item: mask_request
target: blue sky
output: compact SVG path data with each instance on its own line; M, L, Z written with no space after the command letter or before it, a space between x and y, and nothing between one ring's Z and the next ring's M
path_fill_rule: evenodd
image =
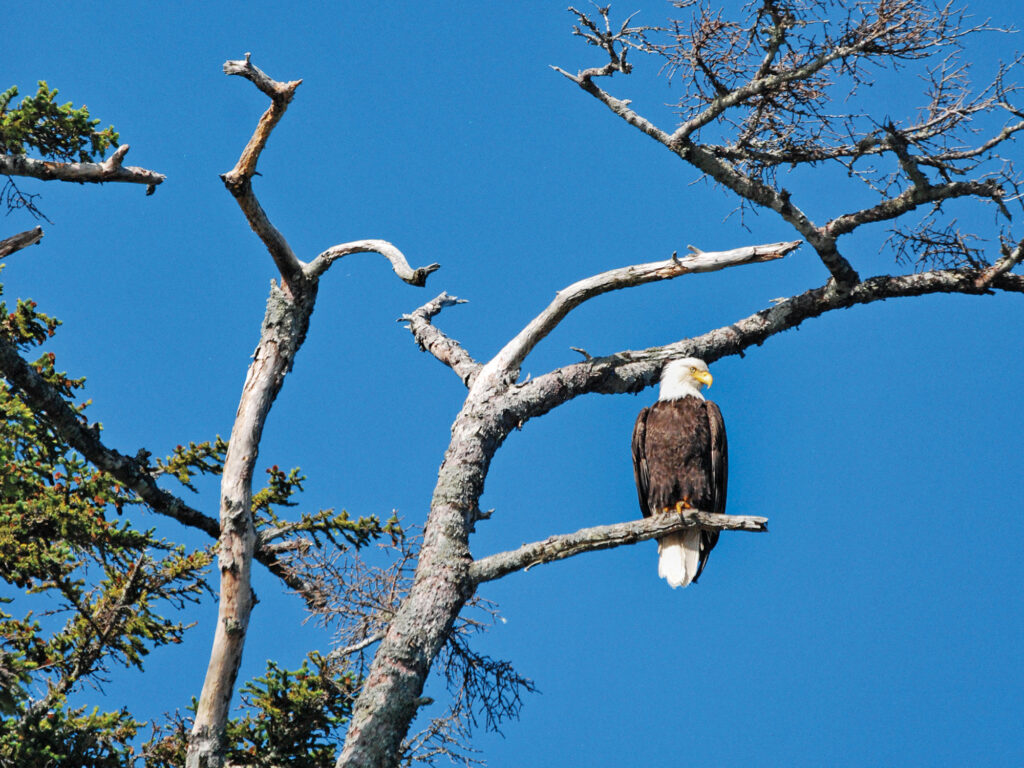
M570 34L571 18L559 3L310 3L291 6L257 3L79 5L38 3L7 8L9 28L46 31L5 41L1 84L29 93L41 78L115 128L132 148L126 160L169 176L152 198L134 186L85 187L24 182L52 221L41 245L10 259L3 276L8 296L30 296L66 323L53 344L61 368L83 376L109 444L129 454L143 446L157 454L229 431L274 266L217 177L232 166L267 102L248 82L221 74L221 63L246 53L273 78L305 80L262 158L256 188L265 209L303 260L338 242L371 237L392 240L415 264L442 263L424 290L401 284L376 255L349 256L323 280L311 332L268 423L259 464L302 467L309 478L303 504L422 521L464 387L451 372L420 351L395 319L445 290L471 303L444 311L437 323L479 359L488 359L564 285L608 268L665 258L689 244L711 251L794 237L784 223L768 216L728 217L736 203L553 71L604 63ZM654 543L575 558L484 586L505 617L478 645L511 661L540 688L502 735L480 734L476 742L491 766L704 764L717 766L1006 765L1024 763L1021 565L1021 298L994 296L895 300L830 314L711 367L730 442L729 512L768 515L770 534L724 534L698 587L673 592L658 579ZM628 445L634 417L656 394L580 398L513 434L495 458L482 504L497 511L470 542L478 556L581 527L638 517ZM824 281L827 275L805 247L784 260L608 294L583 306L533 352L523 369L536 375L579 358L570 345L598 354L663 344L728 323ZM208 600L185 647L155 652L145 674L117 674L104 693L148 717L186 704L201 686L216 607ZM291 666L328 642L262 571L242 676L258 675L269 657ZM635 74L603 85L667 128L674 87L656 76L658 64L638 57ZM814 218L824 221L865 197L837 173L785 182ZM979 82L1020 46L1019 37L992 33L972 44ZM849 250L863 275L893 271L891 253L878 254L879 229ZM876 85L869 95L889 115L906 111L906 82ZM654 25L672 10L660 0L635 0L612 9ZM953 212L994 246L993 213L960 205ZM1005 21L1005 5L970 2L979 15ZM217 488L206 485L194 504L215 515ZM164 534L200 544L202 538L148 517ZM35 224L13 214L4 220L4 236ZM427 694L443 698L442 684L432 679Z

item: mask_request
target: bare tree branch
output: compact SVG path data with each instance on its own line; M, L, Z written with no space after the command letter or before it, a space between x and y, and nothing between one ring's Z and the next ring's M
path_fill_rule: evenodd
M283 100L290 101L296 88L303 81L279 82L274 80L256 66L251 64L251 53L246 52L243 60L229 60L224 63L223 68L224 73L230 76L234 75L241 76L251 81L260 90L273 101ZM251 175L255 168L255 164L263 145L254 148L251 143L246 148L243 158L248 157L246 170L241 172ZM264 142L269 135L269 131L262 137Z
M653 138L671 151L743 198L774 211L795 228L818 253L825 265L840 284L851 284L860 279L847 260L836 251L834 242L825 237L803 212L797 208L786 191L780 192L758 180L741 172L737 167L716 157L706 148L692 142L687 138L676 139L628 107L629 102L616 99L593 83L592 79L573 76L556 67L555 69L579 85L627 122Z
M120 182L142 184L147 185L147 194L152 194L156 186L162 183L166 177L162 174L139 167L122 165L123 158L131 146L123 143L106 161L98 163L70 163L39 160L20 155L0 155L0 174L12 176L25 176L47 181L53 180L88 183Z
M620 100L612 96L594 84L592 78L586 74L589 70L577 75L573 75L561 68L551 65L552 69L574 82L587 92L604 103L610 110L631 125L637 128L668 148L671 140L671 136L631 109L629 100Z
M306 334L317 292L301 284L292 284L303 289L290 295L283 286L272 285L259 341L243 387L222 470L218 559L220 578L218 616L206 677L198 703L186 761L187 768L212 768L219 765L230 702L233 694L252 607L251 566L257 541L252 512L252 479L265 421Z
M500 375L501 367L492 360L492 375L485 375L486 368L478 374L453 425L451 443L439 471L414 580L408 593L388 625L354 708L339 766L388 766L398 761L409 724L418 711L418 704L430 667L445 645L460 612L473 595L474 586L469 574L471 561L467 537L481 515L478 504L491 458L510 432L520 425L517 393L524 385L516 385L513 377ZM682 260L640 266L637 273L615 272L621 282L598 280L599 292L685 273L688 269ZM744 250L743 259L774 258L797 244L786 244L759 254ZM594 294L583 292L566 299L565 311ZM561 317L554 312L552 318L536 322L541 334ZM530 339L509 349L522 350L530 345ZM690 265L718 263L713 257ZM511 352L506 359L514 359L519 352Z
M468 725L460 713L451 709L445 715L431 719L427 726L418 733L403 741L400 752L402 756L399 767L406 768L417 764L431 766L448 766L453 765L469 768L486 765L485 761L474 756L478 752L468 746L470 735Z
M587 552L602 550L636 543L694 527L712 530L766 531L767 517L726 515L690 510L683 514L660 515L632 521L582 529L573 533L553 536L544 540L524 545L518 549L499 553L476 560L470 568L470 577L476 584L501 578L511 573L541 564L563 559Z
M334 260L351 252L370 251L383 254L404 281L420 286L437 265L412 270L399 250L384 240L366 240L340 245L323 253L308 267L297 258L281 233L269 222L252 189L251 181L259 158L276 123L280 120L301 81L277 82L254 66L247 53L244 61L226 61L224 73L245 77L271 98L271 105L263 115L234 168L222 177L227 188L237 200L251 227L264 241L281 275L281 285L272 284L258 344L246 377L228 445L221 478L220 533L218 552L220 579L218 618L208 668L189 740L186 764L189 768L218 768L223 761L225 729L253 603L250 570L258 539L252 513L252 486L253 472L266 419L304 341L317 297L318 279Z
M752 205L768 208L790 223L813 248L841 287L853 286L860 277L839 250L836 239L858 225L890 219L920 205L969 195L991 200L1008 216L1003 204L1004 186L1017 184L1011 166L966 182L949 182L948 174L962 174L995 157L997 147L1024 127L1024 121L1005 125L996 135L975 147L951 146L954 137L972 116L999 110L1022 116L1008 101L1017 88L1003 84L1005 74L1017 61L1002 67L991 85L976 97L971 96L963 66L956 62L955 49L963 36L992 28L986 24L966 26L961 12L949 5L934 7L919 0L856 4L844 20L830 17L827 4L764 0L748 5L746 22L730 22L710 7L699 7L689 27L676 21L668 43L652 43L641 33L615 40L595 34L581 35L592 45L611 51L611 59L628 45L666 56L670 73L682 69L686 95L678 104L685 118L670 135L597 86L592 78L612 72L593 70L574 76L559 70L625 120ZM897 182L897 173L880 185L878 170L853 168L861 157L888 153L893 157L909 186L893 195L884 192L881 204L835 216L827 226L818 227L799 209L788 191L774 183L776 169L835 160L879 192ZM930 102L908 126L874 124L864 133L858 126L870 119L857 113L833 114L823 111L833 87L854 88L873 79L866 66L873 63L895 69L901 62L925 59L951 47L955 51L930 72ZM730 143L716 145L702 142L697 134L712 123L736 134ZM931 168L948 182L934 186L922 169ZM573 11L585 26L598 27L577 10ZM608 8L598 8L607 25Z
M825 107L837 83L847 91L873 79L875 64L892 68L955 47L962 36L986 27L968 27L950 5L933 8L920 0L857 3L850 13L833 21L834 3L761 0L746 6L750 15L747 25L726 23L711 6L698 6L691 31L676 27L678 57L669 64L685 69L689 100L680 103L681 127L669 133L596 85L596 79L632 70L625 57L630 50L659 50L646 39L647 30L611 24L604 6L593 19L576 9L575 33L600 50L607 63L574 74L554 68L613 112L750 205L774 211L811 245L832 277L827 284L782 301L738 322L665 346L585 360L518 383L518 369L528 353L574 305L566 290L478 373L452 428L452 437L438 476L414 583L387 628L354 709L339 767L395 764L409 724L416 714L426 678L486 565L472 562L467 539L481 515L478 504L493 455L513 429L581 394L635 392L654 384L665 361L695 355L709 362L733 354L824 312L890 298L939 293L981 294L992 288L1024 294L1024 276L1009 273L1014 258L1000 262L1005 269L982 287L978 268L936 270L919 274L861 279L837 241L859 225L896 219L919 206L968 195L1002 206L1006 188L1020 188L1011 163L992 171L1000 159L991 150L1018 133L1012 125L978 147L963 147L957 133L970 133L969 119L999 109L1023 117L1009 105L1012 89L997 83L986 96L969 98L955 63L936 70L926 106L909 124L881 123L860 113L830 114ZM828 226L815 224L776 178L796 165L806 167L831 159L880 195L882 201L858 210L833 212ZM541 541L509 557L513 569L572 548L559 539L552 552ZM885 157L890 166L880 171L860 167L856 161L868 156ZM721 145L704 143L701 134L729 134Z
M665 261L634 265L608 271L577 282L558 292L555 299L495 356L484 368L482 375L516 376L522 362L539 341L549 334L568 313L584 302L596 296L615 290L673 278L692 273L709 272L740 265L768 261L781 258L801 245L800 240L739 248L720 252L705 252L697 251L681 260L675 256Z
M268 142L271 132L283 115L301 81L279 82L273 80L250 62L251 54L246 53L244 60L226 61L223 66L225 74L242 76L254 83L261 91L271 98L271 105L261 117L253 134L243 151L234 168L221 176L225 185L238 202L251 227L264 243L278 268L283 281L290 291L296 288L292 284L303 280L302 265L283 236L273 225L262 208L252 188L252 180L259 157Z
M0 258L3 258L17 251L37 243L41 241L43 234L42 228L37 226L33 229L16 234L0 241Z
M999 277L1006 274L1024 259L1024 239L1011 250L1007 249L1002 257L995 262L992 266L982 272L975 281L975 288L986 289Z
M984 181L954 182L940 185L912 186L897 196L886 200L874 206L840 216L825 224L824 231L833 239L850 232L864 224L894 219L920 206L965 196L985 197L998 201L1003 197L1003 191L995 180L989 179Z
M937 210L933 209L930 214L908 229L897 226L892 229L890 235L882 246L882 250L892 249L897 264L910 264L918 271L941 268L952 269L964 268L983 269L990 266L983 256L982 247L971 243L980 243L980 238L973 234L961 232L955 219L944 222L935 222Z
M699 356L709 362L760 343L771 336L831 310L889 298L937 293L985 293L974 285L978 270L942 270L919 274L870 278L844 292L831 283L788 299L736 323L681 342L638 352L625 352L564 367L515 386L495 380L490 387L478 378L453 426L451 443L440 471L414 584L387 629L357 703L339 766L389 765L397 756L406 728L415 714L425 678L455 619L473 590L475 564L469 561L467 541L474 520L479 517L477 503L491 457L511 430L580 394L635 392L655 382L663 362L678 356ZM1024 275L1003 274L995 278L991 287L1024 294ZM528 549L520 554L526 562L536 551Z
M565 366L526 381L508 394L511 402L507 405L519 425L569 400L585 393L615 394L639 391L655 384L664 363L674 358L693 356L712 362L726 356L739 354L781 332L797 327L805 321L831 311L893 298L910 297L939 293L984 294L986 289L975 285L980 272L975 269L939 270L901 276L880 276L867 279L847 291L838 290L830 283L782 301L734 323L673 344L636 351L626 351ZM988 287L1015 293L1024 293L1024 275L1002 273L994 278Z
M406 283L419 287L424 286L429 275L441 267L437 262L424 267L412 269L403 253L388 241L373 239L367 239L336 245L320 254L309 264L304 267L304 273L308 278L317 279L337 260L349 254L370 252L382 254L392 265L394 272Z
M333 661L346 657L364 650L375 643L380 641L384 636L384 632L378 632L360 641L347 646L343 648L338 648L331 651L328 655L328 660Z
M610 6L596 7L603 20L603 25L599 26L584 13L572 6L567 9L577 17L577 23L573 28L573 34L583 38L590 44L603 49L609 56L609 63L599 68L591 68L580 72L577 77L588 80L593 77L610 76L617 72L627 74L633 69L626 59L628 52L632 49L644 51L647 46L645 33L652 28L643 26L631 27L630 23L636 14L630 15L617 29L613 29L609 14Z
M467 387L471 386L477 375L483 366L478 362L455 340L450 338L432 324L431 320L445 308L466 302L444 292L434 299L414 311L399 318L399 322L408 322L408 327L421 350L428 351L441 362L450 367L460 378Z

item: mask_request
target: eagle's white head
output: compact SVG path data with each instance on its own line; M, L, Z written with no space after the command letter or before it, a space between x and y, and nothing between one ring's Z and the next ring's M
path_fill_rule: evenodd
M704 386L710 387L713 380L706 363L702 360L695 358L684 358L671 361L663 369L660 382L659 400L671 400L680 399L687 396L693 396L703 400L704 396L701 391Z

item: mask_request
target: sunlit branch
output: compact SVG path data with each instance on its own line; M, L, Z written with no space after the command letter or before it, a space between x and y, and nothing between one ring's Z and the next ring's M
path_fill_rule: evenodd
M872 277L843 292L830 284L810 290L782 301L736 322L683 341L644 350L626 351L565 366L521 384L510 396L516 403L510 408L520 423L549 411L566 401L586 393L614 394L639 391L655 383L664 363L678 357L694 356L712 362L726 356L743 353L748 347L759 345L772 336L798 326L805 321L830 311L888 299L943 293L981 295L993 288L1009 292L1024 293L1024 276L1010 273L998 274L985 288L975 285L980 273L976 268L932 271L906 275Z
M830 236L835 238L847 233L864 224L894 219L922 205L933 204L944 200L967 196L985 197L998 202L1003 194L1001 188L995 180L990 179L985 181L953 182L937 185L920 186L916 184L895 197L884 200L876 205L862 210L840 216L825 225L824 230Z
M536 565L563 559L587 552L602 550L636 543L695 527L711 530L766 531L767 517L726 515L690 510L681 515L666 514L628 522L587 528L568 534L552 536L544 540L525 545L517 549L491 555L475 561L470 568L470 577L474 584L494 580L520 570L526 570Z
M408 322L408 327L421 350L427 351L444 364L450 367L466 385L470 386L483 365L478 362L455 340L449 337L430 322L443 308L467 302L444 292L431 301L410 313L399 318L399 322Z
M716 271L730 267L773 260L781 258L801 245L801 241L788 241L740 248L717 252L697 251L683 258L673 257L663 261L633 265L605 272L577 282L558 292L555 299L494 357L484 368L484 374L491 371L501 375L509 375L515 372L535 345L552 331L568 313L587 300L611 291L656 281L672 279L686 274Z
M345 647L332 650L326 658L330 661L336 661L363 650L380 641L384 636L385 632L377 632L358 642L349 645Z
M117 182L143 184L147 186L147 194L151 194L166 178L163 174L139 167L122 165L123 158L131 146L123 143L109 158L99 163L71 162L58 162L34 159L21 155L0 155L0 175L31 177L46 181L54 180L85 183Z
M1007 250L1002 257L995 262L992 266L982 272L975 281L975 286L980 289L986 289L999 277L1006 274L1024 259L1024 240L1022 240L1011 250Z
M259 89L271 98L271 105L260 119L254 132L233 169L222 175L224 184L236 199L253 230L265 244L286 284L290 284L302 279L302 266L284 237L273 225L262 208L252 188L252 180L260 154L265 147L273 129L283 115L297 88L302 81L279 82L273 80L258 68L251 64L248 52L244 60L226 61L223 66L225 74L242 76L254 83Z
M609 109L627 122L653 138L681 158L693 165L742 197L778 213L799 232L816 251L825 265L840 284L853 284L859 279L849 262L838 253L834 242L825 237L796 206L789 196L740 171L736 166L714 156L707 148L691 142L686 136L677 140L628 107L630 102L614 98L595 84L592 79L574 76L556 67L554 68L606 105Z
M402 252L388 241L376 239L365 239L337 245L321 253L310 263L304 267L304 272L307 277L314 279L318 278L337 260L347 255L358 253L377 253L383 256L390 262L395 273L406 283L419 287L424 286L427 278L430 274L440 268L440 264L436 263L413 269Z

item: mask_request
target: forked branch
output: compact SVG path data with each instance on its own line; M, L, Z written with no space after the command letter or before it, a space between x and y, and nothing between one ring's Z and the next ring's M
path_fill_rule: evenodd
M1011 189L1016 180L1011 171L992 171L999 157L961 146L971 115L1003 108L992 101L960 100L955 73L941 74L938 92L910 124L879 129L881 121L847 106L847 114L834 114L832 95L874 80L878 65L894 68L950 48L971 31L951 4L933 4L928 0L868 0L845 4L813 0L757 0L748 4L746 24L723 21L712 4L680 0L676 5L697 8L691 32L677 26L678 65L688 89L681 122L696 118L679 133L665 131L596 85L600 77L627 72L626 49L644 47L643 32L611 24L603 6L592 19L576 9L576 34L598 48L598 67L563 74L622 118L740 197L741 203L773 210L813 247L831 275L826 284L780 301L744 319L674 344L588 359L519 383L518 370L527 354L575 305L602 290L584 280L566 290L477 374L452 429L451 442L440 467L413 584L389 624L354 707L339 766L366 768L398 764L409 724L417 715L426 679L464 605L481 582L539 563L667 533L660 518L555 537L472 563L468 537L481 517L479 503L492 459L511 431L581 394L637 392L654 384L666 360L693 355L710 362L742 351L824 312L885 299L936 293L982 294L994 289L1024 293L1024 276L1009 272L1023 254L1010 247L990 274L975 267L861 279L836 243L847 227L890 219L887 202L905 213L922 202L937 203L963 191L999 205L996 187ZM776 178L796 165L808 168L817 181L815 209L845 196L819 193L829 178L810 166L826 160L837 162L856 179L867 181L883 201L859 211L823 211L823 219L837 222L831 232L803 212ZM444 302L409 320L415 338L438 340L442 361L450 349L428 322ZM854 162L863 156L884 154L889 167L879 171L883 184ZM701 143L712 125L725 146ZM1015 125L997 135L1000 142L1021 130ZM643 281L611 281L606 290ZM997 88L997 102L1009 91ZM668 525L685 527L676 517Z
M1024 128L1021 111L1010 104L1018 89L1004 82L1008 70L1020 61L1001 67L992 84L973 95L956 50L963 36L994 29L986 24L966 26L962 13L950 4L935 6L921 0L855 4L845 18L830 17L829 4L762 0L747 5L743 21L729 21L709 6L698 6L689 24L677 21L666 42L635 42L635 47L667 57L669 74L678 73L685 92L678 105L683 121L673 132L665 131L598 86L594 78L611 72L592 70L576 75L557 69L613 112L740 197L742 204L769 209L785 220L812 246L839 286L845 289L859 282L859 275L838 247L837 238L862 225L895 218L916 207L967 195L995 204L1006 217L1007 190L1021 184L1017 172L997 154L1002 144ZM836 114L825 108L841 88L849 100L860 85L875 80L873 65L896 69L905 61L926 59L944 55L931 72L924 106L901 124L869 115L871 104ZM860 210L836 212L828 225L818 226L801 210L793 196L777 182L779 174L830 160L840 163L853 178L866 184L883 199ZM963 145L977 131L971 121L987 113L1007 113L1018 119L975 147ZM713 125L725 139L720 145L701 140L701 130ZM599 35L583 35L588 43L608 51L607 41ZM888 164L857 164L867 156L887 156ZM951 176L975 176L953 183Z
M799 326L805 321L831 311L893 298L911 297L937 293L979 295L992 288L1014 293L1024 293L1024 275L1003 272L995 275L985 287L979 287L976 282L982 274L976 269L933 270L909 275L871 277L845 291L839 290L831 283L788 298L745 318L701 335L663 346L633 351L626 351L565 366L528 380L510 394L514 402L512 409L520 423L544 414L568 400L587 393L615 394L639 391L654 384L664 363L672 358L694 356L710 363L729 355L741 354L749 347L759 345L772 336Z
M266 145L273 129L283 115L297 88L302 81L279 82L272 79L250 62L250 54L246 53L244 60L226 61L223 67L225 74L245 77L271 98L271 105L261 117L252 136L242 152L234 168L221 176L226 187L236 199L254 232L260 237L270 253L289 291L294 292L302 289L296 284L302 281L302 266L284 237L273 225L262 208L252 188L252 180L259 157Z
M218 617L205 681L197 705L186 758L187 768L213 768L223 763L225 731L252 607L251 562L259 544L252 513L254 467L267 417L305 339L317 297L318 279L338 257L357 252L377 252L388 258L397 274L408 283L421 286L438 265L412 270L400 250L384 240L363 240L339 245L321 254L308 266L296 257L282 234L271 224L254 194L251 181L260 155L301 81L277 82L252 65L248 53L243 61L229 61L223 66L226 74L243 76L272 99L234 168L222 177L226 186L238 202L249 223L267 247L281 275L281 285L272 284L259 341L243 387L221 474L220 535L218 553L220 580ZM282 548L271 544L269 550L275 554Z
M399 318L399 322L408 322L408 327L421 350L427 351L440 361L451 368L467 386L471 386L473 381L483 366L478 362L455 340L449 337L431 323L432 319L446 307L466 302L444 292L436 298L412 312Z
M975 286L980 289L987 289L998 278L1011 270L1024 259L1024 239L1016 244L1012 249L1006 248L1001 258L996 261L992 266L982 272L975 281Z

